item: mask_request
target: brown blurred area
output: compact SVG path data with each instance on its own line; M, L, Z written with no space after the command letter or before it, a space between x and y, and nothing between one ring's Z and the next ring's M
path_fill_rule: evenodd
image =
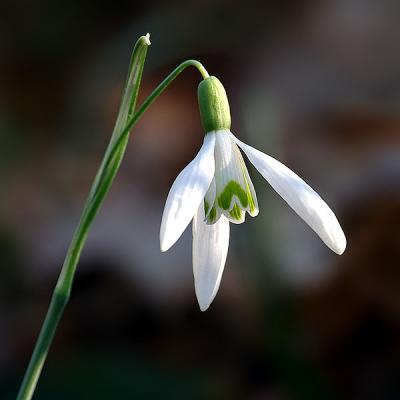
M159 253L158 234L164 202L172 181L198 150L203 137L195 94L200 75L187 69L146 113L133 132L123 165L93 228L79 266L72 297L58 331L37 390L36 399L154 399L400 399L400 262L400 25L400 2L393 0L251 1L140 2L100 3L92 1L16 2L2 1L0 48L0 174L2 185L0 208L0 399L14 399L39 330L68 245L115 121L132 45L140 35L150 32L152 41L145 66L140 97L141 101L173 67L187 58L197 58L223 82L230 98L234 133L244 141L279 159L300 175L332 206L347 236L348 248L341 257L331 253L311 230L285 205L253 168L249 167L259 200L260 216L232 229L230 249L220 291L208 312L200 313L196 302L192 278L190 228L168 253Z

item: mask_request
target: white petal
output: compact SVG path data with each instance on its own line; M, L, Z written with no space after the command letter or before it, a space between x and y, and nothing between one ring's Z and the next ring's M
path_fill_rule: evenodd
M257 196L255 191L254 186L249 175L247 168L242 156L241 156L239 148L236 145L236 152L240 154L240 158L242 166L242 168L245 178L246 183L250 192L249 194L249 198L252 199L253 203L253 207L249 206L247 209L248 213L253 217L257 216L259 212Z
M221 215L221 211L220 211L218 206L215 201L216 199L216 185L214 177L207 192L204 199L205 222L210 225L214 223L219 219Z
M192 219L204 197L214 176L215 166L214 158L215 134L211 132L205 135L204 142L196 157L183 169L174 182L169 192L164 209L160 232L160 245L161 251L166 251L177 241Z
M210 213L211 210L214 205L216 196L216 188L215 179L213 178L208 189L204 198L204 201L207 206L208 209L206 213L205 218L207 218Z
M346 238L334 213L315 191L290 169L275 159L247 145L235 138L236 142L246 154L250 161L261 174L270 184L276 191L294 210L320 237L329 248L338 254L342 254L346 247Z
M231 132L227 130L216 131L215 158L215 178L216 186L217 204L221 211L230 222L237 224L243 223L245 219L245 210L251 215L256 216L258 212L257 200L254 189L248 174L246 165L240 152L235 142L232 138Z
M201 311L205 311L209 307L215 296L218 290L226 261L229 243L229 221L222 215L216 223L209 225L204 222L204 207L201 205L193 221L193 269L196 294Z

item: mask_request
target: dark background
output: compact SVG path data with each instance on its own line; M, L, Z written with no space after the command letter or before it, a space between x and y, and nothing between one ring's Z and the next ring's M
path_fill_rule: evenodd
M253 168L249 167L258 196L261 215L231 229L230 250L219 293L207 313L200 312L193 292L190 228L169 252L160 254L158 236L163 206L171 183L198 150L203 139L195 93L201 76L194 70L186 70L152 106L134 130L122 168L95 223L80 263L71 299L57 333L34 398L43 399L295 399L400 399L400 264L400 2L383 0L283 1L106 2L84 1L2 1L0 7L0 261L0 399L15 398L71 237L114 124L132 47L140 35L151 32L151 41L143 77L141 100L182 60L196 58L222 80L230 98L234 133L241 139L284 162L314 187L334 210L346 234L349 248L340 257L329 251L318 238L273 191Z

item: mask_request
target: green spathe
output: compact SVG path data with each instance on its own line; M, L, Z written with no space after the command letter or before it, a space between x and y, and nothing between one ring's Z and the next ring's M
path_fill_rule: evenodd
M210 76L201 82L198 87L198 99L202 123L203 127L207 133L212 131L223 130L230 130L231 124L230 108L225 89L219 79L213 76Z

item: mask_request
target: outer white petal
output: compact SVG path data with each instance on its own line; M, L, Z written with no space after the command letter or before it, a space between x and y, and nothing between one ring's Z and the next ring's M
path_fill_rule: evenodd
M164 209L160 232L160 245L161 251L166 251L177 241L192 219L204 197L214 176L215 166L214 158L215 134L212 132L205 135L204 143L195 158L183 169L174 182L169 192Z
M346 239L341 227L334 213L315 191L290 169L275 159L249 146L235 138L236 143L240 146L254 166L276 191L294 210L320 237L329 248L338 254L342 254L346 247Z
M229 221L222 215L216 223L209 225L204 222L204 210L203 205L201 205L193 221L193 269L196 294L201 311L205 311L210 305L218 291L226 260L229 243Z

